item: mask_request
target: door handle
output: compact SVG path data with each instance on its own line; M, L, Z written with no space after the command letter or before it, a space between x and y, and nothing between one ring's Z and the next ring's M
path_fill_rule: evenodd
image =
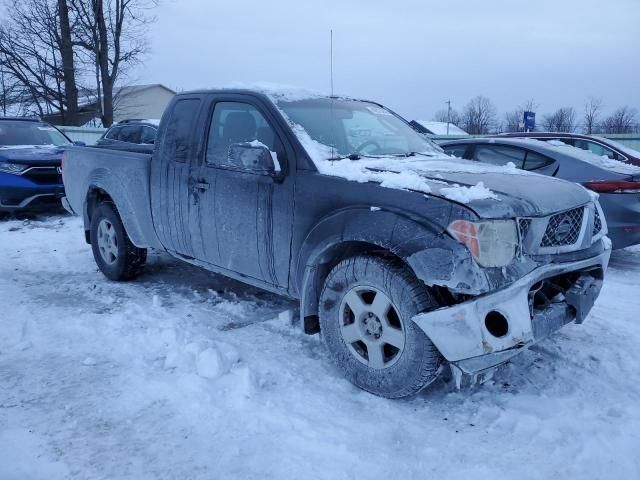
M193 188L194 192L203 192L209 189L209 183L203 180L198 181L194 183L194 184Z

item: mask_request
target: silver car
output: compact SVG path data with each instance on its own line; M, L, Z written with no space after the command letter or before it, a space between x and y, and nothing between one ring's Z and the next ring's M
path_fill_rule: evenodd
M640 167L623 163L576 148L559 141L550 141L546 142L530 139L508 138L476 138L443 142L439 145L449 154L458 157L495 165L506 165L511 162L518 168L575 182L599 194L599 200L607 222L609 235L613 243L613 248L618 249L640 243Z

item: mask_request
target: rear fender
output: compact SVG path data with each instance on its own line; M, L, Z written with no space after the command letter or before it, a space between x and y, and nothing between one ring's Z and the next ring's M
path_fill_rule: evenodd
M83 210L83 215L85 231L90 230L91 220L91 213L90 209L95 206L92 202L96 196L105 195L109 197L111 202L115 205L117 211L122 221L128 236L134 245L141 248L158 246L152 244L144 233L139 220L139 216L144 212L138 212L134 209L130 199L130 195L135 193L130 190L126 189L120 179L111 172L106 169L95 169L88 179L89 189L84 201Z

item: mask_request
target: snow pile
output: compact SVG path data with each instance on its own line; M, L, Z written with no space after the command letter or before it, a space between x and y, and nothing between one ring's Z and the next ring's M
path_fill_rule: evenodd
M443 188L439 191L444 195L445 198L461 203L467 204L474 200L489 199L498 199L497 195L489 189L484 186L483 182L479 182L475 185L470 187L464 186L458 186Z
M0 223L0 479L194 479L350 479L423 478L454 479L485 478L493 480L555 478L595 480L640 478L640 460L637 455L640 427L640 324L635 313L639 310L640 248L614 252L601 297L583 325L570 325L514 359L487 384L457 393L451 384L440 380L416 397L396 402L378 398L352 387L332 363L319 336L307 336L291 326L291 311L298 303L237 283L152 251L146 274L134 282L109 282L98 272L82 234L82 218L59 217L40 221ZM364 440L376 438L376 449Z

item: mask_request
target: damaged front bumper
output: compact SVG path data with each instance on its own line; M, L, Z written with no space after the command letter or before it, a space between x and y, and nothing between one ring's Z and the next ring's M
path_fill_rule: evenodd
M539 267L504 289L477 297L459 304L416 315L413 320L426 334L447 360L468 374L480 373L505 362L529 346L551 334L570 322L582 323L592 307L601 290L603 274L608 264L611 250L605 250L597 256L582 260L563 263L552 263Z

